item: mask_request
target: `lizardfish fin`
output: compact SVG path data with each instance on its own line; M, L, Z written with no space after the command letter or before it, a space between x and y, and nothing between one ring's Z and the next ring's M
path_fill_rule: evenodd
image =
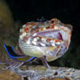
M43 56L41 57L42 63L43 63L45 67L50 68L51 68L47 62L46 57L47 56Z
M8 46L4 43L3 42L4 47L9 55L11 59L12 58L16 58L25 57L24 55L19 55L14 51L13 47L9 46Z

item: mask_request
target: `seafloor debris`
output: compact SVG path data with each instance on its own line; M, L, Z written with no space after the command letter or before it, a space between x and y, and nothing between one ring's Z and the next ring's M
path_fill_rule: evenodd
M52 67L52 69L46 69L45 67L42 66L30 66L28 67L28 70L33 70L35 72L31 76L29 76L26 78L26 75L25 74L22 76L23 77L23 80L26 80L27 79L27 80L80 80L80 70L77 69L74 69L74 68L65 68L65 67ZM25 71L24 69L26 69L26 67L25 66L21 67L22 70ZM25 68L23 69L23 68ZM24 77L25 77L25 78Z

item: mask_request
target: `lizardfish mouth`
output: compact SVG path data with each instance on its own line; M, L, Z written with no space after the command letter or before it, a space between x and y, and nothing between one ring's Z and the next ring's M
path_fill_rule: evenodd
M53 39L56 39L63 40L63 35L64 37L63 33L64 35L63 31L57 30L50 30L52 31L47 31L39 32L38 35L41 36Z
M37 33L35 37L34 35L34 39L33 37L31 41L32 45L33 45L46 47L51 46L59 45L63 43L66 38L67 40L67 33L62 30L45 30L47 31L39 32Z

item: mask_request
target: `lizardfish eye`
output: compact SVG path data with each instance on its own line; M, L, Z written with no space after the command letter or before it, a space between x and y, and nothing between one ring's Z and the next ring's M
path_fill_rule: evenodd
M51 23L53 24L54 22L52 19Z
M51 24L55 25L57 21L56 19L52 19L51 22Z

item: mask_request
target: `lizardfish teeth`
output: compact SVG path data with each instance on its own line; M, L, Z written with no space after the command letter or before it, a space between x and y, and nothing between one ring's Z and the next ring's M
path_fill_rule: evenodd
M36 36L37 34L38 33L34 33L33 36Z
M27 26L25 25L22 26L23 28Z
M39 44L42 46L47 46L45 44L41 43Z

